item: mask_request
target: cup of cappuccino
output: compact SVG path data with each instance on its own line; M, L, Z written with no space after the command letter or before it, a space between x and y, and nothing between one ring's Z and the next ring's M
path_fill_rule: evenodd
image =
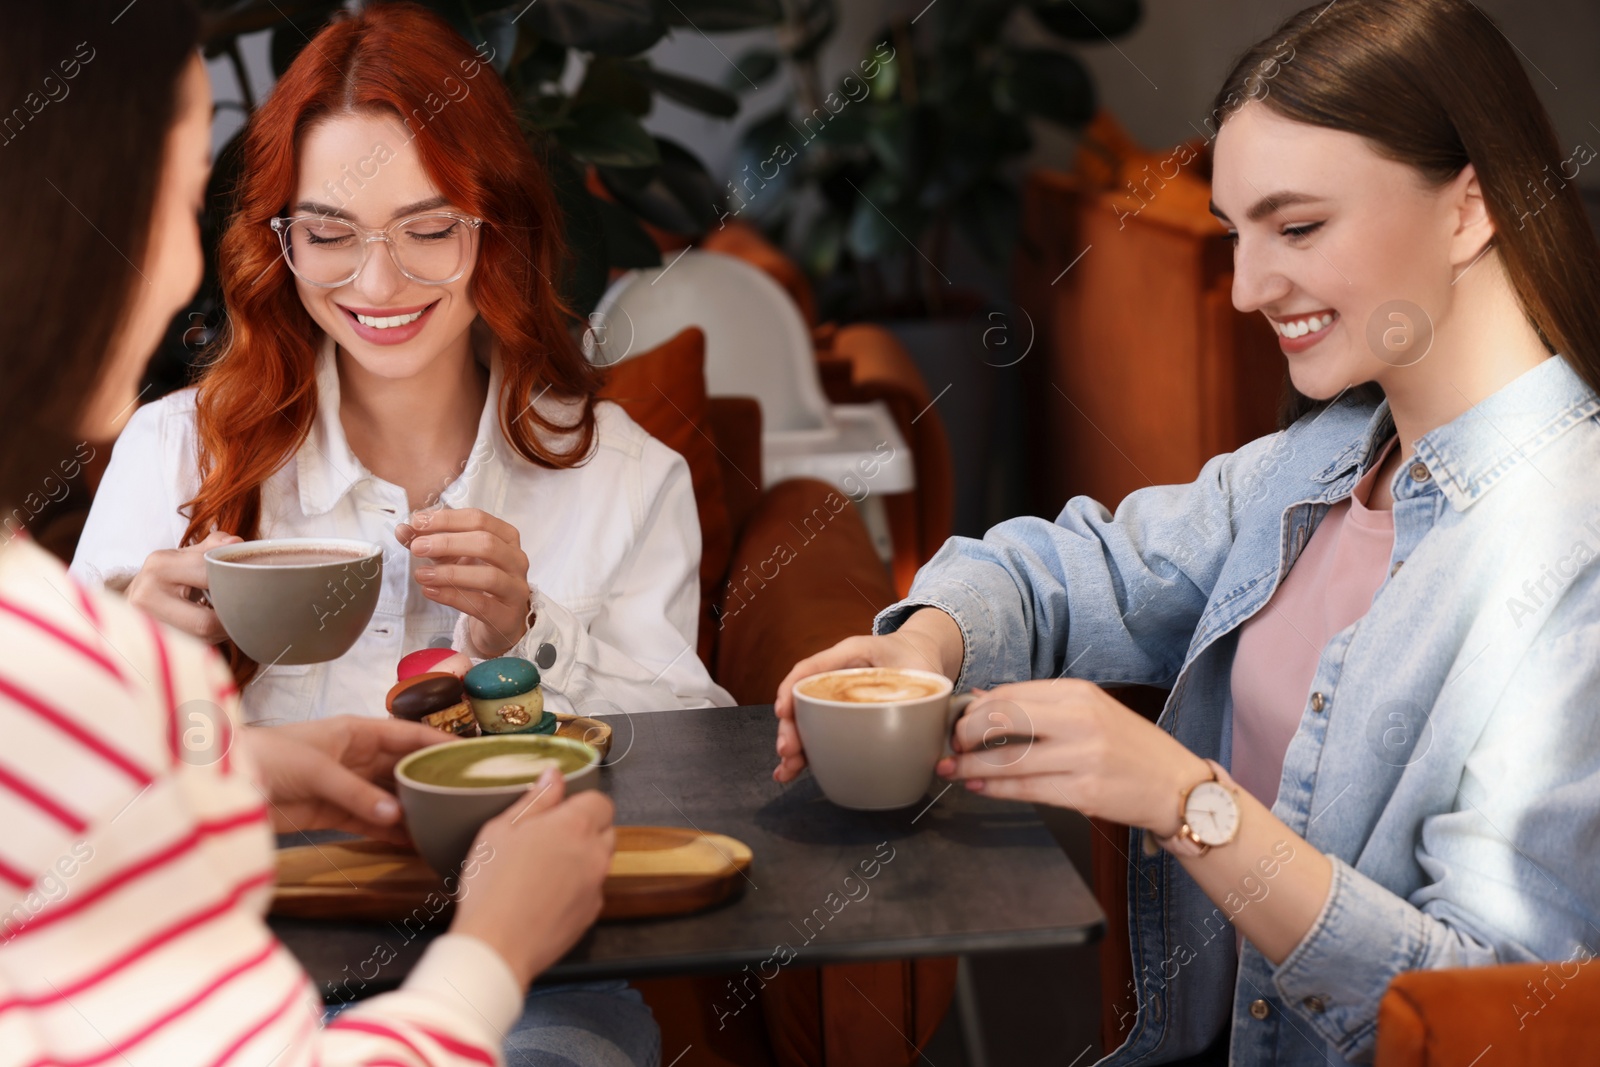
M214 548L205 553L209 599L226 633L242 651L262 665L301 665L334 660L354 646L374 612L382 585L382 547L372 542L334 538L288 538L251 541Z
M869 667L842 669L811 676L796 683L793 692L796 723L808 763L825 797L841 807L867 811L899 809L915 804L928 792L938 760L951 751L948 744L954 722L971 699L971 694L952 695L953 682L940 674L914 669Z

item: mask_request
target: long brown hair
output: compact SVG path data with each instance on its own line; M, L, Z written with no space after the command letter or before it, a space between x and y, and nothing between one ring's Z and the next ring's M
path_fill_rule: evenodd
M0 114L0 225L8 250L0 259L0 342L0 518L6 538L27 524L57 488L77 477L86 448L74 436L130 308L146 252L170 128L177 117L182 76L199 39L199 18L184 0L155 0L130 6L123 0L9 5L0 42L0 106L11 109Z
M1493 241L1526 315L1551 352L1560 354L1590 386L1600 392L1600 251L1572 176L1562 173L1566 160L1551 122L1507 37L1471 0L1344 0L1336 4L1317 3L1298 13L1238 59L1216 96L1214 114L1236 101L1260 94L1261 70L1275 70L1262 104L1285 118L1363 136L1381 155L1412 167L1436 186L1447 183L1472 163L1495 231ZM1290 386L1282 421L1289 422L1318 406Z
M312 430L317 404L315 377L318 330L301 302L269 220L284 213L296 193L298 141L309 125L331 115L368 110L386 110L404 120L429 175L455 207L485 219L470 287L482 318L499 343L503 380L497 402L502 435L528 461L551 469L577 466L592 453L600 372L584 358L568 328L572 316L558 292L565 256L560 213L550 180L519 128L509 92L485 60L438 16L414 4L382 4L334 21L307 45L251 120L242 145L237 204L219 248L219 274L228 318L214 358L201 379L197 401L200 487L189 508L184 544L199 542L214 528L249 539L259 535L261 486L294 455ZM582 400L580 417L572 426L556 423L530 402L547 387L555 395ZM255 665L230 645L229 660L241 683L254 673Z

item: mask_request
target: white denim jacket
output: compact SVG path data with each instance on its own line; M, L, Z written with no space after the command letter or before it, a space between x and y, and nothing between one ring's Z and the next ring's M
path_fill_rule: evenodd
M543 643L553 646L557 658L541 675L548 706L554 711L602 715L733 704L696 656L701 538L687 463L607 401L597 405L597 444L586 464L554 471L528 462L505 440L498 423L499 359L491 354L488 395L467 467L440 495L450 508L479 508L518 527L536 610L534 625L509 653L531 659ZM343 713L380 716L400 657L431 644L467 649L467 616L424 598L392 529L410 514L404 490L369 473L350 450L339 417L339 383L332 342L325 339L317 364L318 409L308 441L262 488L261 537L321 536L365 539L385 546L382 592L368 629L347 654L333 663L266 668L243 691L244 715L252 723L284 723ZM176 547L187 524L180 507L198 491L195 390L187 388L137 410L119 438L70 568L81 581L123 589L152 551ZM574 421L570 405L546 396L539 409L563 425Z
M1395 535L1390 574L1365 616L1326 642L1284 760L1274 814L1333 860L1330 896L1300 944L1276 967L1247 941L1237 955L1230 916L1272 891L1271 864L1219 906L1166 851L1143 852L1137 831L1128 839L1129 934L1137 1009L1102 1067L1165 1063L1197 1053L1231 1027L1231 1063L1243 1067L1324 1067L1373 1059L1379 1001L1402 971L1542 960L1582 963L1600 952L1600 397L1560 357L1547 359L1452 421L1422 436L1392 482ZM965 635L964 687L1059 675L1171 689L1159 723L1195 753L1231 764L1231 666L1240 627L1266 605L1330 506L1347 497L1394 429L1386 402L1374 408L1346 397L1281 432L1209 461L1193 484L1139 489L1112 513L1086 496L1070 500L1055 522L1025 517L997 525L980 541L955 537L919 572L908 599L879 615L878 632L893 630L921 604L949 611ZM1540 1000L1504 1005L1506 1021L1538 1011Z

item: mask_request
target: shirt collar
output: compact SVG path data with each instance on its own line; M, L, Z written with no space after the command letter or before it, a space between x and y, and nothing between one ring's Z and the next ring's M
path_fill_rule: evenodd
M1416 444L1416 457L1425 464L1447 499L1458 512L1467 508L1520 465L1530 463L1535 455L1573 428L1600 412L1600 399L1562 356L1547 358L1453 420L1423 436Z
M1414 452L1454 508L1464 510L1487 492L1501 478L1576 425L1600 412L1600 399L1562 356L1547 358L1447 424L1434 429L1417 441ZM1347 446L1314 478L1326 484L1352 471L1365 471L1394 429L1388 401L1384 399L1373 412L1362 435Z
M301 513L311 517L328 513L353 489L374 477L351 451L340 420L340 388L334 340L325 333L316 358L317 410L311 430L296 456ZM497 494L499 465L488 461L495 456L495 442L499 435L497 408L502 375L498 346L474 332L474 351L490 368L490 380L473 447L463 472L439 496L451 507L465 507L470 496L492 509L499 505L491 498Z

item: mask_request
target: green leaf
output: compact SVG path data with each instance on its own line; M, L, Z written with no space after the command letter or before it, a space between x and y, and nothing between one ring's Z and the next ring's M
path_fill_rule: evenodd
M675 234L698 237L718 221L718 203L722 193L702 164L690 151L671 141L657 138L661 162L657 168L636 170L605 167L597 168L601 181L618 202L652 225Z
M484 42L484 38L478 29L472 12L464 0L421 0L422 5L432 10L450 23L453 28L474 46Z
M639 77L639 65L623 59L605 56L596 56L589 61L582 81L573 99L576 106L599 106L617 108L641 118L648 113L652 104L650 89Z
M782 60L778 52L765 48L757 48L741 53L722 80L723 87L732 91L743 92L751 89L752 85L758 86L778 71Z
M813 60L830 39L838 24L837 11L833 0L796 0L796 9L791 15L790 25L797 31L787 49L790 56L797 60Z
M646 50L665 35L667 27L657 10L655 0L536 0L521 17L537 33L567 47L611 56L631 56Z
M914 207L891 198L894 191L892 184L882 174L858 189L858 193L845 237L845 242L852 255L861 260L872 261L903 253L916 255L912 243L919 239L926 222L926 216Z
M591 196L601 223L604 238L606 266L615 269L636 269L660 266L662 261L658 247L630 212L617 204Z
M1019 229L1020 203L1015 191L998 181L990 180L963 198L955 207L955 221L962 234L980 255L993 266L1002 267L1009 266Z
M991 43L998 37L1001 27L1014 9L1019 6L1019 0L963 0L956 4L939 3L932 9L930 20L936 41L943 45L953 45L975 50L978 46Z
M844 244L844 221L836 215L824 215L811 226L801 239L801 257L804 268L811 277L824 277L831 274L837 269Z
M779 0L663 0L661 7L662 15L670 26L687 27L706 33L746 30L773 25L783 20L783 10Z
M552 152L545 156L546 167L563 214L565 243L568 253L566 268L559 282L565 300L578 316L586 318L598 303L608 283L605 233L596 199L586 190L582 171L562 153Z
M202 15L202 39L205 43L207 55L220 54L227 40L245 34L271 29L291 19L303 16L329 6L328 0L236 0L231 3L222 2L206 4Z
M907 107L897 106L883 108L875 115L865 136L865 141L889 173L893 175L901 187L915 187L923 181L931 163L937 137L937 114L927 106Z
M269 47L269 60L275 78L281 78L293 61L329 20L333 13L341 7L341 3L324 1L291 17L287 17L272 29Z
M513 67L514 75L524 86L535 87L546 83L559 81L566 68L569 50L564 46L526 31L519 36L519 45Z
M1096 106L1096 93L1092 80L1080 61L1070 53L1043 49L1010 49L1003 54L994 89L994 102L1000 108L1034 115L1070 127L1080 127L1092 119Z
M739 109L739 100L727 91L710 84L653 67L646 63L639 63L635 65L636 77L665 97L696 111L722 118L732 117Z
M1043 26L1054 34L1073 41L1101 41L1123 35L1139 23L1142 13L1140 0L1030 0L1034 15Z
M600 105L583 105L572 108L565 123L554 130L557 139L578 160L599 165L619 167L651 167L660 163L660 155L654 140L635 116L620 108Z
M791 191L803 177L808 142L796 130L785 109L780 108L758 120L746 129L739 140L729 169L731 189L718 190L718 199L727 198L727 210L758 223L774 218L787 206Z

